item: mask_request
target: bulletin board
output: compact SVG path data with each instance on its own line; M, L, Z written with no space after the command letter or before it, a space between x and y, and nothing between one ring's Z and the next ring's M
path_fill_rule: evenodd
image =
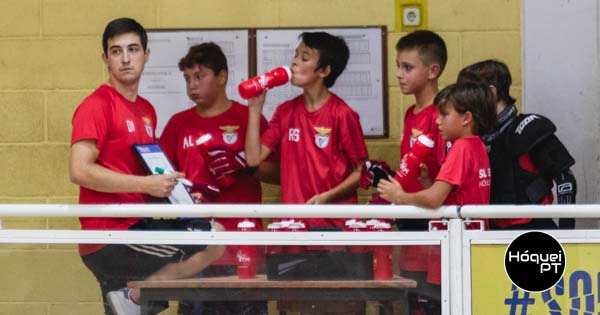
M263 73L278 66L291 64L299 40L298 36L303 32L324 31L343 38L349 46L350 56L347 67L330 90L339 96L351 107L358 112L364 136L373 137L388 137L387 110L387 78L385 70L387 66L385 56L386 32L383 26L368 27L311 28L271 29L256 29L256 65L257 73ZM269 91L263 112L267 119L270 119L277 105L302 93L302 89L288 84Z
M158 138L171 115L194 106L187 96L184 77L177 65L191 46L204 42L214 42L222 48L227 59L229 71L229 77L226 89L228 97L243 104L248 102L240 97L237 91L237 85L247 79L282 65L290 66L299 41L298 36L305 31L325 31L345 39L350 49L350 57L347 67L331 89L359 114L364 136L371 138L382 138L388 136L387 100L386 49L386 26L369 26L363 27L293 28L249 29L148 30L148 44L151 54L141 78L139 90L141 95L149 100L155 107L158 118L156 134ZM266 118L270 119L277 105L302 93L302 90L288 83L269 92L263 112Z
M226 57L228 65L228 80L226 88L227 94L230 98L240 102L245 103L238 94L237 85L249 77L249 47L250 31L246 29L232 29L228 30L148 30L148 47L150 51L150 57L142 75L139 88L140 95L147 99L154 105L158 117L156 134L159 138L170 117L174 114L194 106L186 93L186 84L182 73L178 67L178 63L186 54L191 46L205 42L213 42L221 47Z

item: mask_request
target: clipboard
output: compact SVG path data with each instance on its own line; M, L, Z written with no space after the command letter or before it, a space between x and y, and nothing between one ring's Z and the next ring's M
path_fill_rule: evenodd
M140 160L147 172L147 173L152 175L159 174L157 168L163 169L165 174L171 173L175 172L174 168L158 143L153 143L149 144L134 144L132 147L134 151ZM178 181L168 199L171 204L194 204L194 200L187 189L182 183L181 181Z

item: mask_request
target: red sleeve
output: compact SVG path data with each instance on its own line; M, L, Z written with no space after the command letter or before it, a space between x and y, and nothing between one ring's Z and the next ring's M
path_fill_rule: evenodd
M96 145L99 150L103 147L112 120L112 116L109 104L105 101L95 97L88 97L79 106L75 112L72 121L72 132L71 145L81 140L89 139L93 139L97 141Z
M438 180L446 182L454 186L459 186L463 181L463 179L467 170L465 168L465 160L467 152L465 152L465 146L463 141L456 141L453 145L450 151L447 156L445 161L442 165L440 170L436 178Z
M177 119L177 115L171 117L164 128L160 138L159 143L165 154L168 158L173 164L174 169L178 170L181 169L178 164L177 159L176 140L177 142L177 125L178 127Z
M344 113L340 118L337 131L340 135L341 149L349 159L352 165L357 165L361 161L368 158L368 153L364 139L364 137L360 123L359 116L356 112L350 110Z
M261 143L268 147L272 152L277 152L282 139L281 138L281 132L280 128L281 120L281 116L280 109L283 107L280 105L276 110L271 120L268 124L268 126L264 132L261 136ZM261 120L261 128L262 126L262 118Z

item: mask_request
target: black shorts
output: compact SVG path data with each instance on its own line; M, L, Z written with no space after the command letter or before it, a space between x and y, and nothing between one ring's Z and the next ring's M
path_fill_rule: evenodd
M207 245L157 245L135 244L109 244L96 252L81 257L83 262L94 274L99 281L113 283L109 286L125 287L127 281L143 280L169 263L180 262L205 249ZM210 222L204 219L189 219L185 220L175 219L143 219L131 226L129 230L174 231L210 231L211 227Z

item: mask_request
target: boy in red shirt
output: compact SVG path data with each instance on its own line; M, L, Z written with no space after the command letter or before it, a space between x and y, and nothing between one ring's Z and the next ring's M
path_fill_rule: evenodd
M486 148L478 135L492 129L496 119L494 96L486 85L474 83L451 84L444 89L435 97L435 103L440 112L437 123L443 139L453 143L447 156L434 182L424 183L425 189L414 193L406 192L396 180L391 176L379 182L377 190L383 199L396 204L408 204L426 208L435 209L443 205L489 204L489 196L491 180L491 173ZM438 292L441 281L439 245L430 251L426 282L436 287ZM428 306L430 313L437 313L439 309L439 303L437 307L432 305Z
M175 185L176 179L183 177L182 173L146 176L141 164L130 146L155 142L156 113L151 104L137 94L140 77L149 56L146 31L138 22L127 17L110 21L103 34L103 50L102 59L108 68L109 80L97 89L80 104L73 116L70 161L70 181L80 186L79 204L106 204L143 203L155 197L164 198L169 196ZM139 297L139 289L126 289L127 281L147 279L174 279L192 276L220 257L223 251L222 246L182 245L80 244L79 251L84 264L92 271L100 285L106 314L113 314L110 307L119 314L139 314L141 308L135 302ZM210 231L211 225L207 220L193 220L194 226L172 220L156 220L149 218L89 218L81 217L80 221L83 230L168 230L192 228Z
M316 204L339 203L357 203L356 190L360 176L360 165L368 156L359 120L358 114L340 98L329 90L346 66L349 56L349 50L344 40L324 32L305 33L299 35L302 41L296 49L291 68L292 73L291 84L303 88L303 94L278 106L264 134L260 137L259 132L260 119L266 93L249 100L249 110L248 131L246 137L246 157L249 166L257 166L273 152L280 153L281 194L283 203L301 203ZM307 228L332 227L343 228L344 219L321 219L316 218L303 220Z
M267 131L260 137L259 132L259 124L266 93L249 100L249 110L248 131L246 137L246 156L249 166L257 166L275 151L280 157L280 170L282 203L291 203L326 204L331 203L350 204L358 202L356 192L360 176L360 165L368 156L358 114L340 98L329 90L346 67L349 57L349 49L343 39L324 32L305 32L300 35L301 42L296 49L291 68L292 73L291 84L303 88L303 94L278 106L270 122ZM328 306L333 308L336 313L348 314L361 313L364 306L353 303L339 303L334 301L328 304L321 302L310 312L323 312ZM327 227L343 228L346 219L309 218L302 220L308 229ZM305 306L300 308L306 312Z
M228 70L226 57L220 47L213 43L203 43L192 47L179 63L179 68L183 72L186 83L187 93L196 106L176 114L168 121L159 142L164 151L173 164L174 168L184 172L194 184L193 190L202 194L202 202L217 203L261 203L261 186L257 177L253 176L255 169L246 168L243 152L248 120L248 107L230 99L226 94L226 85L228 78ZM267 314L266 302L207 302L202 305L203 314ZM225 254L207 269L203 271L203 275L222 276L235 274L237 261L236 254L237 246L226 246ZM242 218L214 218L229 231L235 231ZM197 139L206 135L211 135L209 142L200 145L196 144ZM258 231L263 229L261 219L252 219ZM261 117L261 130L265 130L267 125L266 119ZM219 189L211 194L209 186ZM266 167L269 163L262 163L261 167Z
M435 178L446 156L447 143L442 138L436 124L439 112L434 103L434 99L438 91L438 81L445 67L447 60L447 50L444 40L437 34L428 30L418 30L401 37L396 45L396 60L397 70L396 75L403 95L414 95L415 103L408 108L404 116L403 132L401 136L400 158L410 151L418 136L429 133L434 141L434 146L431 153L425 161L427 176ZM427 258L431 246L424 245L400 246L399 265L402 274L410 276L428 271ZM396 223L399 231L424 231L428 229L428 220L422 219L397 219ZM366 189L373 184L374 180L367 167L363 167L361 182L361 187ZM416 192L424 189L418 181L414 181L407 187L402 187L408 192ZM424 297L419 298L411 293L409 297L412 305L416 305L419 301L425 301ZM381 167L390 170L385 162L371 161L371 167Z

